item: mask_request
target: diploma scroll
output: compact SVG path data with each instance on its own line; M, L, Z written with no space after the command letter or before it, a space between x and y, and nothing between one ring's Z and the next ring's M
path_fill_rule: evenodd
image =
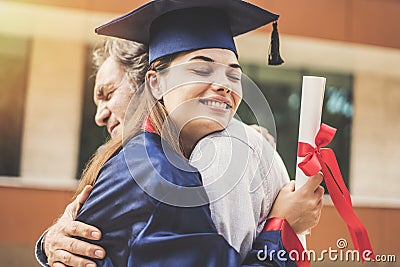
M322 77L304 76L303 78L302 91L300 115L299 130L298 142L303 142L315 146L315 138L320 127L321 123L321 119L326 79ZM296 190L305 184L308 178L298 166L298 165L303 159L303 157L297 157L295 184ZM311 233L308 229L306 232L299 235L299 238L305 250L306 248L306 240L305 235Z

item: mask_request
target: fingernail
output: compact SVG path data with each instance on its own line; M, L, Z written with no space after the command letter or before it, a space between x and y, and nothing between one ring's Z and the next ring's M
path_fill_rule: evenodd
M101 250L96 250L95 253L96 256L102 258L104 255L103 251Z
M96 267L95 264L90 263L85 266L87 267Z
M100 236L100 234L99 233L94 231L94 232L91 233L92 237L95 238L99 238Z

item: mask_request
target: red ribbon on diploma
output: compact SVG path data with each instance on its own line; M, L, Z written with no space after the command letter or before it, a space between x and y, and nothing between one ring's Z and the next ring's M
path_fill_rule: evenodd
M307 143L299 142L298 145L298 157L306 157L298 165L305 175L312 176L322 171L327 188L336 209L342 218L346 223L355 248L359 251L363 262L366 259L371 259L375 260L375 256L372 250L372 248L366 229L354 212L351 199L350 194L344 182L334 153L331 148L323 148L330 143L336 133L336 129L325 124L322 124L316 136L315 140L316 148Z

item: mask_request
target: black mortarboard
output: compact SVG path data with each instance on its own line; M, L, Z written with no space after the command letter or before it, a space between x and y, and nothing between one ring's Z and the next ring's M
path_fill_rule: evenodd
M143 43L149 45L149 59L150 63L164 56L180 52L206 48L225 48L237 53L233 37L250 31L277 20L279 16L252 4L241 0L155 0L145 4L122 16L115 19L108 23L97 28L96 33L103 35L111 36ZM277 63L269 65L278 65L283 62ZM270 49L276 49L273 44ZM270 56L276 51L270 51Z

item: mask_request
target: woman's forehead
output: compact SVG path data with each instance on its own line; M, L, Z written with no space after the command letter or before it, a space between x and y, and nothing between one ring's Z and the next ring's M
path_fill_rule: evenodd
M204 49L200 49L188 52L183 53L173 61L181 63L196 60L201 60L213 62L228 65L233 64L237 64L238 62L237 58L234 52L231 51L231 50L219 48L208 48Z

